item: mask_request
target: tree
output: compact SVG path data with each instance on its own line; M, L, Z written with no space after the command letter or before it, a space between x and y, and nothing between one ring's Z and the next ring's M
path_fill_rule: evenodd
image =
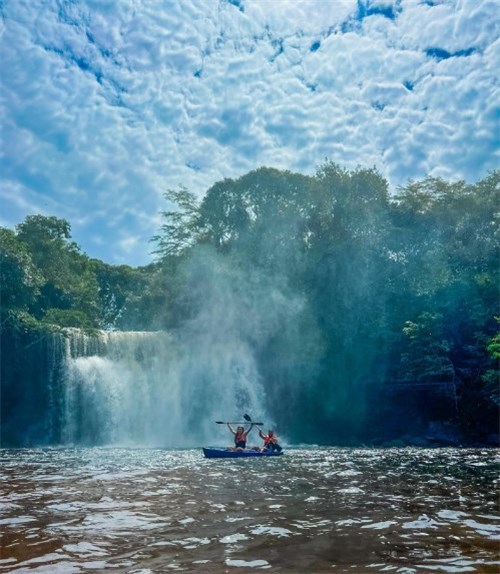
M402 331L409 341L406 351L401 355L402 362L401 366L403 379L410 381L440 382L453 380L454 376L453 365L449 357L450 345L443 337L442 315L424 312L414 321L407 321Z
M3 313L9 311L26 311L34 302L39 294L43 279L39 271L35 266L25 245L18 239L13 231L2 227L0 231L0 267L1 303L0 308Z
M97 282L99 297L99 322L102 328L107 329L127 328L131 329L138 328L147 328L148 322L145 316L132 318L133 312L132 310L136 304L137 300L144 299L148 288L153 271L147 268L133 268L127 265L111 265L95 259L91 259L91 266ZM152 312L156 313L156 304Z
M491 364L489 369L483 374L481 378L484 385L483 393L487 400L499 407L500 405L500 331L498 331L489 341L486 348L490 356ZM497 322L500 323L500 318L496 317Z
M98 314L98 285L88 257L81 252L77 244L71 240L71 227L67 221L51 216L33 215L26 218L24 222L16 226L18 240L30 255L34 265L43 279L39 296L29 309L37 319L43 319L51 309L67 310L76 309L84 313L89 323L95 327L99 327ZM72 323L79 323L73 320L78 315L73 315Z
M177 190L168 190L163 196L178 208L170 211L163 211L161 214L165 221L161 228L161 233L152 237L151 241L157 243L157 248L154 252L161 258L180 255L185 251L195 244L199 236L199 205L194 194L184 188Z

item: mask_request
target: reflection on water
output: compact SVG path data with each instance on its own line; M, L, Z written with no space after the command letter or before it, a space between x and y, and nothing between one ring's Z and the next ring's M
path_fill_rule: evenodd
M396 572L403 574L425 572L464 573L468 572L495 573L500 572L499 459L498 450L348 449L290 449L279 459L204 460L200 451L128 450L122 449L0 450L0 525L2 533L0 572L61 573L98 572L108 570L132 573L180 572L225 573L265 571L291 573L322 572Z

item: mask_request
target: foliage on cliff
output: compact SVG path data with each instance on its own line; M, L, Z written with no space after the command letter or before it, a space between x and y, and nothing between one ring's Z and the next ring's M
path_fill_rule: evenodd
M3 327L6 323L23 328L74 327L88 330L118 326L125 303L139 296L147 279L144 271L126 266L112 266L86 256L75 242L71 241L71 228L68 222L53 216L31 215L16 227L16 232L0 227L0 269L2 290L1 318Z

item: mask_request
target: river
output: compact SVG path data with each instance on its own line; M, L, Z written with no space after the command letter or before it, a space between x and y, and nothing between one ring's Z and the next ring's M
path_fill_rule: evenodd
M233 573L261 571L289 573L390 572L405 574L425 572L463 573L467 572L496 573L500 572L499 451L492 449L388 449L312 448L289 448L283 457L273 459L205 460L200 450L85 448L0 450L0 522L2 534L0 572L65 574L108 571L141 574L170 572Z

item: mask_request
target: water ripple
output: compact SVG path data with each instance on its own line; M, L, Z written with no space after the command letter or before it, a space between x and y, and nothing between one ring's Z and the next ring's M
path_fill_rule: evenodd
M494 573L500 571L500 517L498 511L499 451L484 449L386 449L306 448L289 449L280 460L204 460L199 450L123 449L33 449L0 451L0 525L3 533L0 572L71 573L112 569L123 572L150 573L173 571L213 573L264 570L292 573L317 572L395 572L401 574L469 572Z

